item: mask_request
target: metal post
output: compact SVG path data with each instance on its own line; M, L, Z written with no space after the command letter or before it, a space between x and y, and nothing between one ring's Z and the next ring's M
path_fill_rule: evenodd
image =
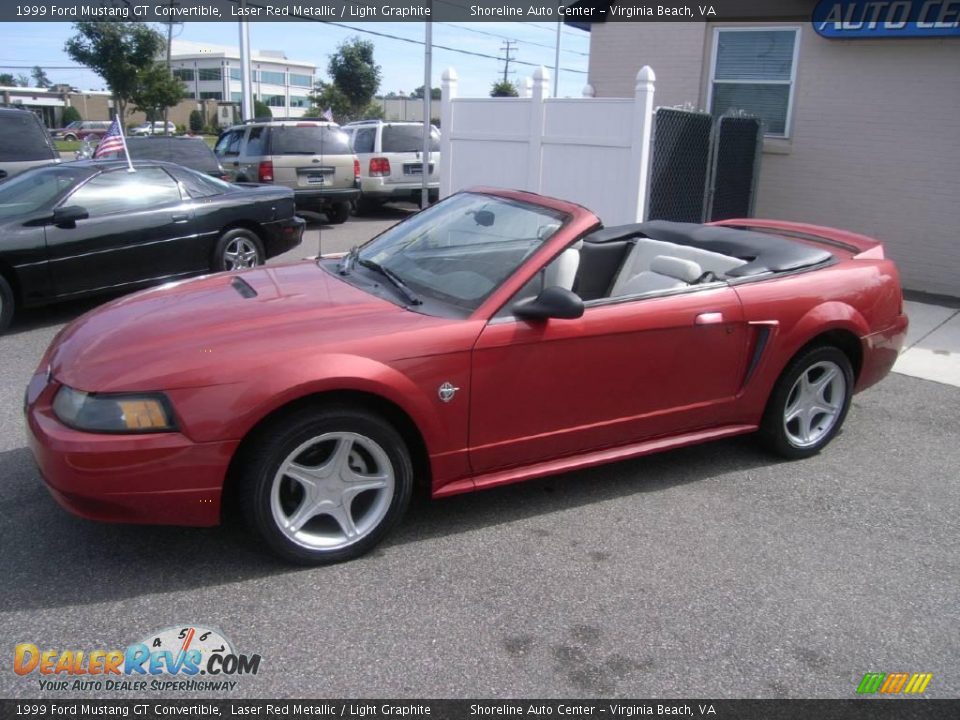
M563 20L558 20L557 27L555 47L555 60L554 71L553 94L554 98L558 97L558 87L560 68L560 57L561 31L563 23Z
M429 197L431 130L432 60L432 23L428 20L425 24L424 86L423 101L423 148L421 178L422 176L421 209L429 206Z
M254 114L252 95L250 68L250 42L249 27L247 21L240 21L240 51L241 73L241 120L245 120L252 119ZM245 0L242 6L246 6Z

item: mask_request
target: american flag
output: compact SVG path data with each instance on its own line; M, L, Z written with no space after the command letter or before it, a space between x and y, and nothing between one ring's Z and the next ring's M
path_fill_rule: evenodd
M117 117L115 118L107 132L101 139L93 155L94 159L102 157L115 152L125 152L126 149L121 126Z

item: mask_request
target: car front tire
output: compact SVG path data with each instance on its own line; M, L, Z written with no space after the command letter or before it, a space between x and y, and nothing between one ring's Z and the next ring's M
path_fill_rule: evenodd
M0 274L0 333L3 333L9 326L12 320L14 312L14 295L11 286L4 277Z
M408 449L396 429L375 414L347 406L334 406L304 409L287 416L260 432L244 455L240 480L241 501L246 519L274 552L290 562L306 565L329 564L353 559L369 551L397 524L409 505L413 484L413 471Z
M337 203L324 210L330 224L341 224L347 221L350 215L351 209L350 203L343 202L345 203Z
M850 360L844 352L833 346L817 346L803 352L791 361L780 377L768 402L761 425L759 436L764 445L773 452L788 459L801 459L815 455L833 439L842 426L849 408L855 380Z
M262 242L257 234L247 228L235 228L225 232L217 242L211 267L214 272L229 271L237 271L263 265L265 258L265 254Z

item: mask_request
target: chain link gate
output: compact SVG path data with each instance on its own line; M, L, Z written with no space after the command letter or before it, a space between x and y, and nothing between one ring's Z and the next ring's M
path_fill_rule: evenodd
M659 108L656 112L647 218L696 223L735 217L748 217L753 215L763 136L761 121L757 118L740 114L724 116L716 120L708 113L689 109Z

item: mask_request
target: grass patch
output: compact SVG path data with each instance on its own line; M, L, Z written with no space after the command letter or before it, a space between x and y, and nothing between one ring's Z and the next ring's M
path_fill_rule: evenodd
M54 140L56 148L59 152L74 152L80 149L82 142L77 140L78 141Z

